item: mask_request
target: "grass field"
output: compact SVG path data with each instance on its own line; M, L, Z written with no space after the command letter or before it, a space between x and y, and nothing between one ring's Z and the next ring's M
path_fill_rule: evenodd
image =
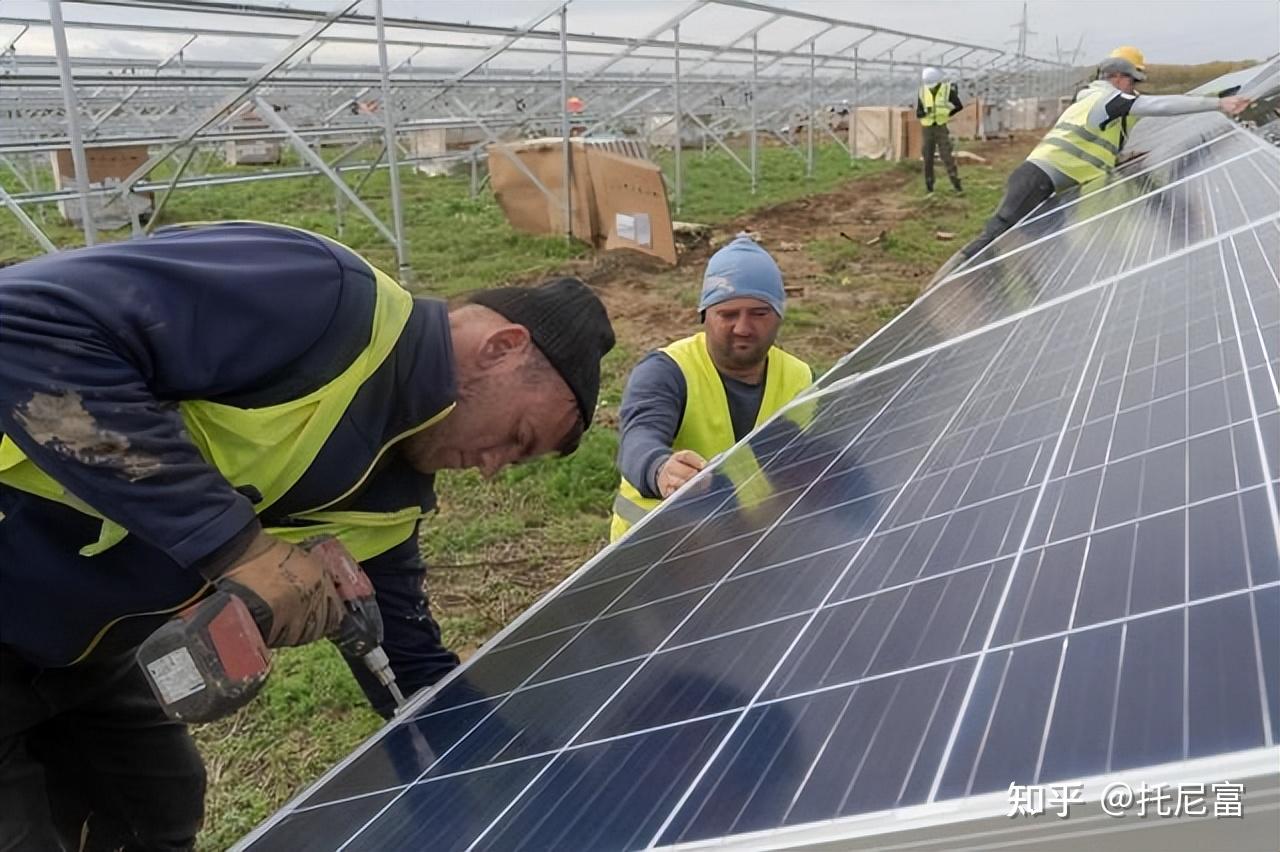
M565 460L543 460L506 471L490 482L467 472L439 477L440 513L426 524L422 541L432 605L449 644L464 654L477 647L604 544L615 483L616 409L628 369L653 342L688 332L703 256L690 257L675 270L600 272L583 246L513 232L488 194L472 200L463 178L429 178L405 173L406 224L414 273L412 290L441 297L482 285L533 278L559 270L586 274L602 291L614 316L620 344L606 359L601 413L577 453ZM994 147L989 166L965 167L966 195L924 195L916 163L855 162L836 146L820 146L814 178L805 179L801 157L782 147L763 147L760 192L752 197L745 174L721 152L685 156L685 205L678 218L712 223L720 240L739 228L758 229L793 283L800 282L806 293L790 305L783 343L822 369L910 303L929 273L981 224L998 199L1004 177L1030 145L1025 141ZM208 815L200 849L222 850L353 748L380 725L332 647L324 643L278 653L275 672L259 700L235 716L194 731L209 768ZM336 235L332 188L317 178L190 190L174 195L164 221L248 218L283 222ZM370 226L349 213L342 239L388 270L394 270L393 253ZM0 216L0 262L37 253L12 218ZM374 177L365 195L376 209L386 209L386 175ZM78 244L78 231L57 225L49 231L63 245Z

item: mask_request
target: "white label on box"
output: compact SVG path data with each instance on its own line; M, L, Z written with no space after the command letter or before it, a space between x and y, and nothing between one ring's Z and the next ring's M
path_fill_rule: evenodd
M651 224L649 214L638 214L632 215L617 213L615 217L615 230L618 238L632 242L644 247L651 247L652 241Z
M635 217L635 229L636 233L635 240L638 244L647 248L652 245L650 217L648 214L637 214Z
M188 649L180 648L148 664L147 669L166 704L172 704L205 688L204 682Z
M620 213L615 214L615 230L618 238L634 242L636 241L636 221L635 217Z

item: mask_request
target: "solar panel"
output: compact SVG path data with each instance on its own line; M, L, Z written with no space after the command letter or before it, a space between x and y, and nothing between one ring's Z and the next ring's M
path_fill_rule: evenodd
M1244 820L1147 819L1161 849L1267 848L1280 833L1280 385L1280 151L1218 115L1137 126L1161 142L1093 193L1064 195L1043 206L825 375L814 390L770 421L512 625L465 665L245 840L245 849L387 849L896 848L1079 848L1104 831L1132 839L1137 822L1101 814L1096 798L1109 778L1158 783L1247 781ZM1010 821L1009 786L1080 783L1092 802L1076 820Z

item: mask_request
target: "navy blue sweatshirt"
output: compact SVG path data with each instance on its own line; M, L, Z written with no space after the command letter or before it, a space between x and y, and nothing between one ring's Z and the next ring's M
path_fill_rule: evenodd
M171 606L200 589L200 571L233 561L260 527L249 495L239 493L201 456L185 434L176 403L199 398L253 409L297 398L325 384L345 369L369 341L376 288L368 264L353 253L305 232L253 223L227 223L213 226L169 229L149 238L50 255L0 270L0 431L73 494L130 531L128 539L96 557L81 557L77 549L96 539L99 522L67 507L0 485L0 641L38 665L66 665L113 618ZM440 301L417 299L404 333L380 369L364 384L310 469L260 520L270 526L288 513L320 506L349 490L370 469L379 450L394 436L431 418L455 399L447 310ZM373 510L434 506L433 482L388 452L365 486L338 508ZM403 596L417 578L418 602L406 601L406 611L420 609L422 566L415 540L365 564L373 580L394 576L395 594ZM388 648L398 671L413 669L414 630L436 630L416 615L387 622ZM74 440L42 441L34 398L78 419L83 427ZM101 651L117 651L136 643L164 619L129 616L104 636Z

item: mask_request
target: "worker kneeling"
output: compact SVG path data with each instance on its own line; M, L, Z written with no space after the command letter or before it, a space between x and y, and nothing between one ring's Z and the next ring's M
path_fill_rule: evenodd
M621 437L618 459L622 480L614 505L610 538L619 539L630 527L704 468L708 460L735 444L811 384L809 365L773 345L784 315L785 295L781 272L769 254L745 235L741 235L711 257L705 272L699 310L705 330L649 354L636 365L627 382L620 411Z
M444 644L425 595L418 529L435 504L434 473L475 467L488 474L534 455L572 452L596 409L601 359L615 341L604 306L582 281L564 278L538 287L483 290L454 305L412 295L345 246L299 229L242 222L165 230L151 238L58 253L0 270L0 844L4 852L86 849L184 850L192 847L203 816L204 770L185 725L164 711L137 660L158 635L170 642L146 661L164 707L178 706L202 688L185 664L192 634L252 636L227 668L241 678L271 648L334 639L376 709L391 715L391 675L405 694L435 682L459 662ZM198 603L187 629L167 620ZM177 718L208 718L218 707L204 707Z

